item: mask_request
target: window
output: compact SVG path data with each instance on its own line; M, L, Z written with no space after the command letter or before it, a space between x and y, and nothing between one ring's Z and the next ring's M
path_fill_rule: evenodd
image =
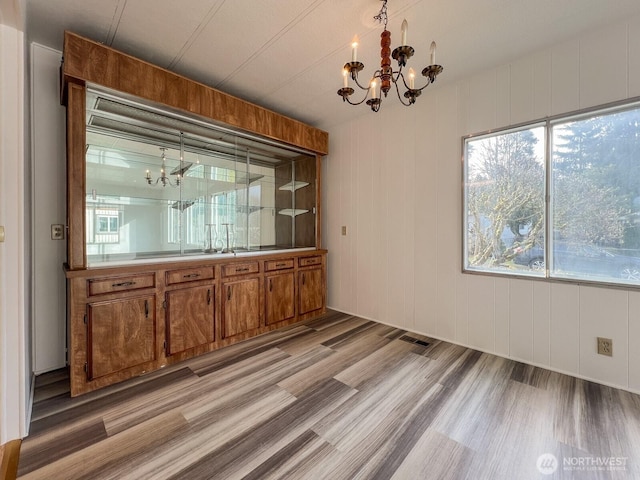
M119 222L117 216L103 215L97 215L97 233L102 234L117 233L118 229Z
M602 283L640 284L640 105L636 103L620 107L614 107L495 133L465 138L464 198L465 224L464 247L464 270L592 281Z
M97 244L117 244L120 240L119 234L120 224L120 212L117 206L97 206L95 207L87 208L87 239L88 243Z

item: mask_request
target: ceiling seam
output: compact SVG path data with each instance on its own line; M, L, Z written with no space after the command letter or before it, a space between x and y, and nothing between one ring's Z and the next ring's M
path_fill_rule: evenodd
M224 85L238 73L243 70L248 63L261 55L272 45L275 43L290 30L319 7L319 6L327 0L317 0L292 20L260 48L251 55L239 66L216 85L218 88Z
M119 0L114 13L105 44L109 46L112 46L114 40L121 22L122 16L127 4L127 0Z
M201 34L205 28L213 19L224 4L226 0L221 0L214 4L205 17L203 21L199 24L167 67L169 69L174 68L182 59L186 53Z

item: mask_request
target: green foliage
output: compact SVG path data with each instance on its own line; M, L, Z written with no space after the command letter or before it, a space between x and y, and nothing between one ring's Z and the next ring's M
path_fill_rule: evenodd
M640 211L635 201L640 195L640 110L630 110L597 116L556 126L554 130L553 175L553 198L554 231L557 238L571 239L576 242L612 247L640 248L638 229L632 221Z
M509 230L517 240L526 232L530 235L537 235L544 228L544 172L542 161L535 149L538 140L531 130L524 130L481 139L473 143L473 148L469 153L467 177L467 209L469 217L468 255L474 265L496 265L508 260L509 253L502 239L505 230Z

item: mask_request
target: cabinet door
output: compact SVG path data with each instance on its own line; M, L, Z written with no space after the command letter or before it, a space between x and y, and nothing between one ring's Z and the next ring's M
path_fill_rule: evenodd
M321 268L315 268L299 271L298 274L299 308L299 314L301 315L315 310L322 309L323 305L323 293L322 270Z
M227 338L245 332L259 328L261 323L260 304L260 279L257 277L230 282L224 282L222 295L223 301L222 338Z
M293 272L289 273L274 275L269 275L265 277L266 282L265 286L266 292L266 324L269 325L295 317L295 278Z
M87 309L87 375L90 380L120 371L155 359L154 347L155 343L155 295L102 302L89 303Z
M214 285L204 286L187 288L170 291L165 294L166 306L166 322L167 342L166 351L168 355L174 354L200 345L214 342Z

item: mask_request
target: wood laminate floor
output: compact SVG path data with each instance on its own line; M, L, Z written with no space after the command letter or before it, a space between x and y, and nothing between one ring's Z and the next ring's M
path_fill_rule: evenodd
M640 479L640 396L428 338L341 313L331 312L319 319L274 332L99 391L71 399L65 372L42 375L37 380L30 435L22 443L19 471L20 479L190 479L505 479L510 480L548 478L605 479Z

